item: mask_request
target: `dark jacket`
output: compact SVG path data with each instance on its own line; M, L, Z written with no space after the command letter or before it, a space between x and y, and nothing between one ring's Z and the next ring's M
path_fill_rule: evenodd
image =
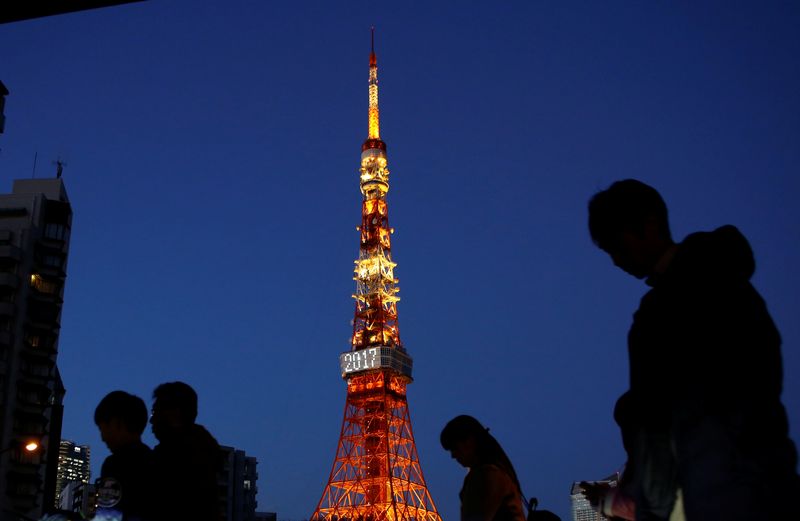
M120 499L114 508L123 514L123 521L130 520L136 520L149 521L153 519L152 489L153 467L153 457L151 449L141 442L137 442L128 446L120 448L104 460L101 470L101 478L113 478L119 484Z
M157 487L157 518L164 521L186 520L197 521L217 521L221 519L217 482L222 463L222 454L218 443L206 429L199 425L193 425L186 432L168 440L161 441L153 450L156 472L154 477Z
M734 226L724 226L712 232L690 234L681 244L665 272L648 280L652 288L642 299L628 336L630 367L630 397L623 413L629 456L630 479L637 502L637 519L667 519L677 486L682 489L687 520L745 520L800 519L796 498L800 496L800 478L796 475L797 454L788 434L787 418L780 400L782 388L781 339L764 302L749 280L756 268L751 248L741 233Z

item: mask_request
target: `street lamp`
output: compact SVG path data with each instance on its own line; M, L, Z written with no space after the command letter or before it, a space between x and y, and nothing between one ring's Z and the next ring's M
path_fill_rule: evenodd
M33 453L39 450L40 444L38 440L34 439L29 439L25 440L12 440L12 441L7 448L0 450L0 455L6 452L17 449L17 450L22 449L26 452Z

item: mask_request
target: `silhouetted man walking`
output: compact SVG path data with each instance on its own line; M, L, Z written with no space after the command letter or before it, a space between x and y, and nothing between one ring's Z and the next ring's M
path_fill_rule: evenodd
M103 463L101 473L101 483L117 489L119 497L113 504L101 505L118 511L124 516L123 521L153 521L152 480L154 470L152 450L141 441L141 436L147 425L148 420L147 407L141 398L122 391L114 391L102 398L95 411L94 420L100 431L102 439L112 453Z
M682 496L684 516L690 521L800 519L800 479L796 474L797 453L788 435L787 417L779 398L782 390L781 339L762 298L749 282L756 265L748 242L735 227L727 225L710 232L693 233L678 245L672 241L665 202L654 188L635 180L624 180L595 195L589 203L589 227L593 242L610 256L616 266L651 286L635 314L628 338L631 386L627 397L618 407L629 457L625 484L636 500L636 520L668 520L678 498Z
M222 518L218 500L217 479L222 463L222 455L218 443L204 427L195 423L197 412L197 394L190 386L182 382L171 382L159 385L153 393L154 402L150 421L153 433L160 443L153 450L155 460L158 504L157 518L165 521L185 520L200 521L217 521Z

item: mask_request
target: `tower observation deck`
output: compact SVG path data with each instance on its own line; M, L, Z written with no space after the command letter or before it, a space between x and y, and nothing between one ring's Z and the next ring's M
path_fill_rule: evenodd
M343 423L330 476L311 521L441 521L424 480L413 435L405 388L411 383L412 360L400 341L397 316L398 289L394 271L396 265L391 258L391 235L386 198L389 188L386 147L380 136L378 98L377 59L374 50L374 28L370 55L368 135L362 146L360 174L360 189L363 196L359 256L355 263L354 278L356 282L354 323L350 349L339 356L341 375L348 385Z

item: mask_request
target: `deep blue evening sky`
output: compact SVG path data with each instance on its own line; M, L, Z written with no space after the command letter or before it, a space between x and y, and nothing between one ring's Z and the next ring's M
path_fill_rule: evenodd
M411 2L404 5L346 2L201 2L157 0L0 26L0 78L8 87L6 132L0 138L0 191L9 192L13 179L29 177L38 151L37 178L55 175L54 159L66 160L64 179L75 212L58 362L67 388L63 436L92 446L94 478L107 452L91 419L96 402L117 387L146 398L160 382L179 379L194 385L200 396L200 420L222 442L259 458L259 510L276 510L280 519L308 518L329 476L346 396L336 357L348 348L361 196L357 186L360 145L366 136L369 26L376 25L382 128L392 174L388 198L401 300L399 307L401 337L415 362L415 382L409 389L410 409L424 474L444 521L458 519L458 492L464 472L439 446L438 435L446 420L469 412L488 425L514 461L525 491L568 520L571 481L602 478L625 460L610 411L628 382L625 334L645 285L617 270L591 242L586 231L586 201L618 178L636 177L659 188L670 207L675 237L733 222L749 237L757 257L755 284L765 297L784 338L785 401L795 442L800 441L800 204L800 3L662 2Z

